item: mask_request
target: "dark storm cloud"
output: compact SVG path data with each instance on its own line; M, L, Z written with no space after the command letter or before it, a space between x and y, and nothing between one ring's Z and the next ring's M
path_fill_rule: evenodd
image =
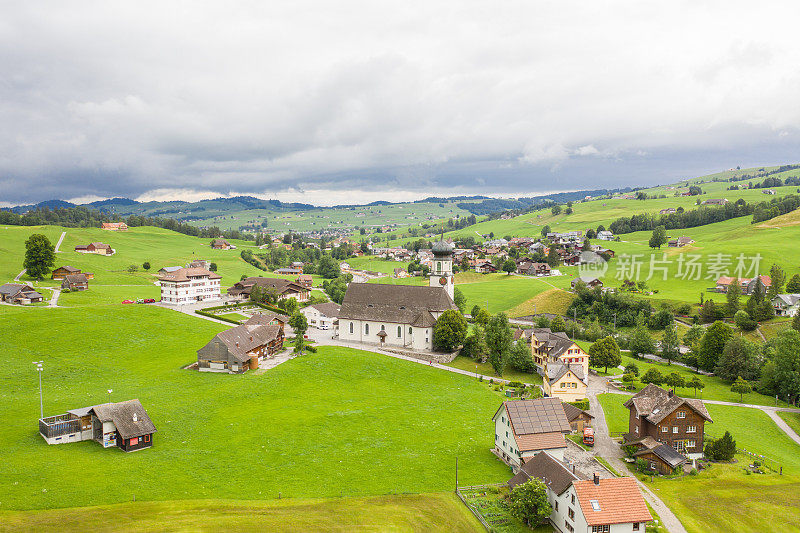
M431 194L533 194L537 192L659 183L729 167L797 161L800 104L796 94L800 48L793 34L798 6L757 5L747 2L675 2L665 5L613 1L600 4L508 2L330 3L301 1L292 3L128 2L5 4L0 17L0 203L26 203L52 198L100 197L191 198L245 193L322 203L345 203L389 197L404 199ZM730 31L747 20L748 32Z

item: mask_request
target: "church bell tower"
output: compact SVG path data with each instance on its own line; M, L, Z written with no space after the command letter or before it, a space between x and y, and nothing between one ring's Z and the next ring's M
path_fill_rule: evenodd
M446 242L443 239L436 243L432 246L433 260L433 267L430 274L429 283L430 287L440 287L444 288L450 297L454 298L453 254L454 246Z

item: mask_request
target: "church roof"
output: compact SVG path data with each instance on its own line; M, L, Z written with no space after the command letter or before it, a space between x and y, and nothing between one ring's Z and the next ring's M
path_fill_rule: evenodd
M452 309L457 311L457 307L444 288L434 287L361 283L351 283L348 287L339 314L339 320L364 320L408 324L417 327L431 327L436 323L432 313L439 313Z

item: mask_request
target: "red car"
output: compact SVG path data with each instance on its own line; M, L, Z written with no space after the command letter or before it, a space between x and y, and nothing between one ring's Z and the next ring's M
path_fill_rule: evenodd
M142 301L145 303L155 303L155 299L151 298L147 298Z
M134 302L130 300L124 300L123 299L122 304L133 304Z

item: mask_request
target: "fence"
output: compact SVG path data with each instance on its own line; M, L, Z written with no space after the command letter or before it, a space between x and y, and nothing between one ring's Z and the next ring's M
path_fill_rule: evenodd
M782 474L782 464L776 460L764 455L741 448L737 447L735 454L743 455L760 463L765 467L775 472L778 472ZM713 442L719 439L715 437L706 434L704 440L705 443Z
M487 523L482 514L478 511L469 503L466 500L462 494L460 488L456 488L456 493L459 498L475 517L484 527L488 532L492 532L493 528ZM465 487L466 490L468 487Z

